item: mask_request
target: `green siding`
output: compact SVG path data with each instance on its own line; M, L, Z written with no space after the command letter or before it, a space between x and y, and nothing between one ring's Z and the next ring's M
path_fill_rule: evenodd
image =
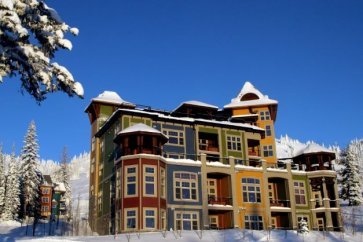
M102 208L102 212L103 214L107 214L110 213L110 202L108 201L112 200L110 198L110 180L107 180L107 182L104 182L103 185L103 196L102 201L103 199Z
M305 188L305 192L306 192L305 196L306 202L308 204L304 205L300 205L296 204L296 208L299 209L306 209L308 210L310 206L310 198L309 185L307 176L303 175L293 175L292 178L293 182L296 181L300 181L304 182ZM295 194L292 195L295 196Z
M203 132L207 133L218 134L218 129L214 128L211 128L199 127L199 132Z

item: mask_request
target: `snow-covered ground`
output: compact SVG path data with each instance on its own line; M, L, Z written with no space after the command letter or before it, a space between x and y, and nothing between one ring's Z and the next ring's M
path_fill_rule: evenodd
M25 236L25 227L17 227L0 225L0 241L8 242L17 241L101 241L119 241L152 242L168 241L189 242L217 242L252 241L275 241L288 242L311 241L311 242L318 241L334 242L345 241L359 242L362 241L363 237L362 231L356 231L354 234L349 230L344 233L340 232L324 232L312 231L305 235L300 234L295 231L272 230L270 233L267 231L240 230L239 229L227 230L185 231L179 233L175 231L168 231L165 233L159 232L139 233L119 234L116 236L53 236L51 237L47 236L47 231L48 227L44 226L43 227L39 226L37 237Z

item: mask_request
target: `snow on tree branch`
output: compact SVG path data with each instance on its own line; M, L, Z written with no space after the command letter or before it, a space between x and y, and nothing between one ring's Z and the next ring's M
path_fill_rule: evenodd
M79 34L79 30L69 26L63 21L55 10L47 6L43 1L33 0L0 0L0 82L3 82L3 77L7 76L11 77L19 75L22 83L21 87L36 99L37 102L44 100L48 92L62 91L66 93L70 96L76 95L82 98L84 93L81 83L75 81L73 77L66 68L52 61L57 50L62 49L72 50L72 45L71 41L65 38L65 34L69 32L75 36Z

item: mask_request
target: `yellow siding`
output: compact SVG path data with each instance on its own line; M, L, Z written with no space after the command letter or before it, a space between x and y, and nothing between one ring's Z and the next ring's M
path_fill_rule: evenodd
M239 210L239 215L238 219L240 228L244 228L244 215L258 215L263 217L264 224L266 224L268 217L266 213L266 209L265 198L267 192L265 189L266 185L265 187L263 176L264 176L262 170L260 171L249 171L241 170L243 171L238 171L236 174L236 185L237 193L236 191ZM242 187L242 178L255 178L260 179L260 187L261 199L261 203L249 203L243 202Z

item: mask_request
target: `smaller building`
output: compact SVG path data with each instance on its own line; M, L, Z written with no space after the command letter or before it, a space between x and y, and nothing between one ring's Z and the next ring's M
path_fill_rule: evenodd
M44 178L43 182L40 186L41 194L41 216L44 217L50 217L51 213L51 205L53 189L52 179L51 179L50 175L44 175L43 178Z
M65 198L64 196L66 192L66 190L64 184L65 183L55 183L54 186L54 190L52 200L52 215L60 218L64 218L66 214L67 211Z

